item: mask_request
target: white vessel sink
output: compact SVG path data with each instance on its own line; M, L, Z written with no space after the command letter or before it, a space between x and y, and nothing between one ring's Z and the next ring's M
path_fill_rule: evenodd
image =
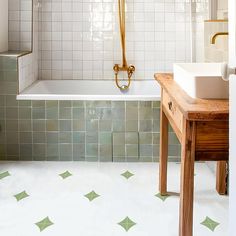
M229 83L222 79L222 63L179 63L174 65L174 79L185 92L190 96L194 98L209 99L229 99Z

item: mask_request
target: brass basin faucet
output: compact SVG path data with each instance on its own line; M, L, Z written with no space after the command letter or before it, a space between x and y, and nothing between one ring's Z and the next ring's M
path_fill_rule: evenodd
M211 39L211 44L215 44L216 42L216 38L219 36L226 36L230 34L227 32L219 32L214 35L213 36Z

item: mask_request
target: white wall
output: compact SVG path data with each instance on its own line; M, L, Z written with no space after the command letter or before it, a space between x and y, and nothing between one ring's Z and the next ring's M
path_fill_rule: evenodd
M223 19L227 18L228 6L228 0L218 0L218 11L217 16L218 14L218 19Z
M7 51L8 49L8 0L0 0L0 52Z

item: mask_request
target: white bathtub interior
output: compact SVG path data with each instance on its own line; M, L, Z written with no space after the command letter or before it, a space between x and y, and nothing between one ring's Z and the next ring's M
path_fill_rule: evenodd
M154 80L136 81L132 81L132 83L129 90L123 92L116 87L115 81L107 80L56 80L38 80L30 86L21 92L17 97L18 100L110 100L127 101L125 100L153 101L160 100L160 88L157 82L153 79Z

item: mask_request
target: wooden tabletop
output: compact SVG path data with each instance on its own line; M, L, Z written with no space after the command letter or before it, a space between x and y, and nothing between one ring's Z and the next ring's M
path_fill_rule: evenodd
M203 120L207 121L216 120L229 120L229 100L202 99L195 99L189 96L173 79L173 74L167 73L155 73L155 78L164 90L166 90L169 95L173 100L184 115L186 119L191 120Z

